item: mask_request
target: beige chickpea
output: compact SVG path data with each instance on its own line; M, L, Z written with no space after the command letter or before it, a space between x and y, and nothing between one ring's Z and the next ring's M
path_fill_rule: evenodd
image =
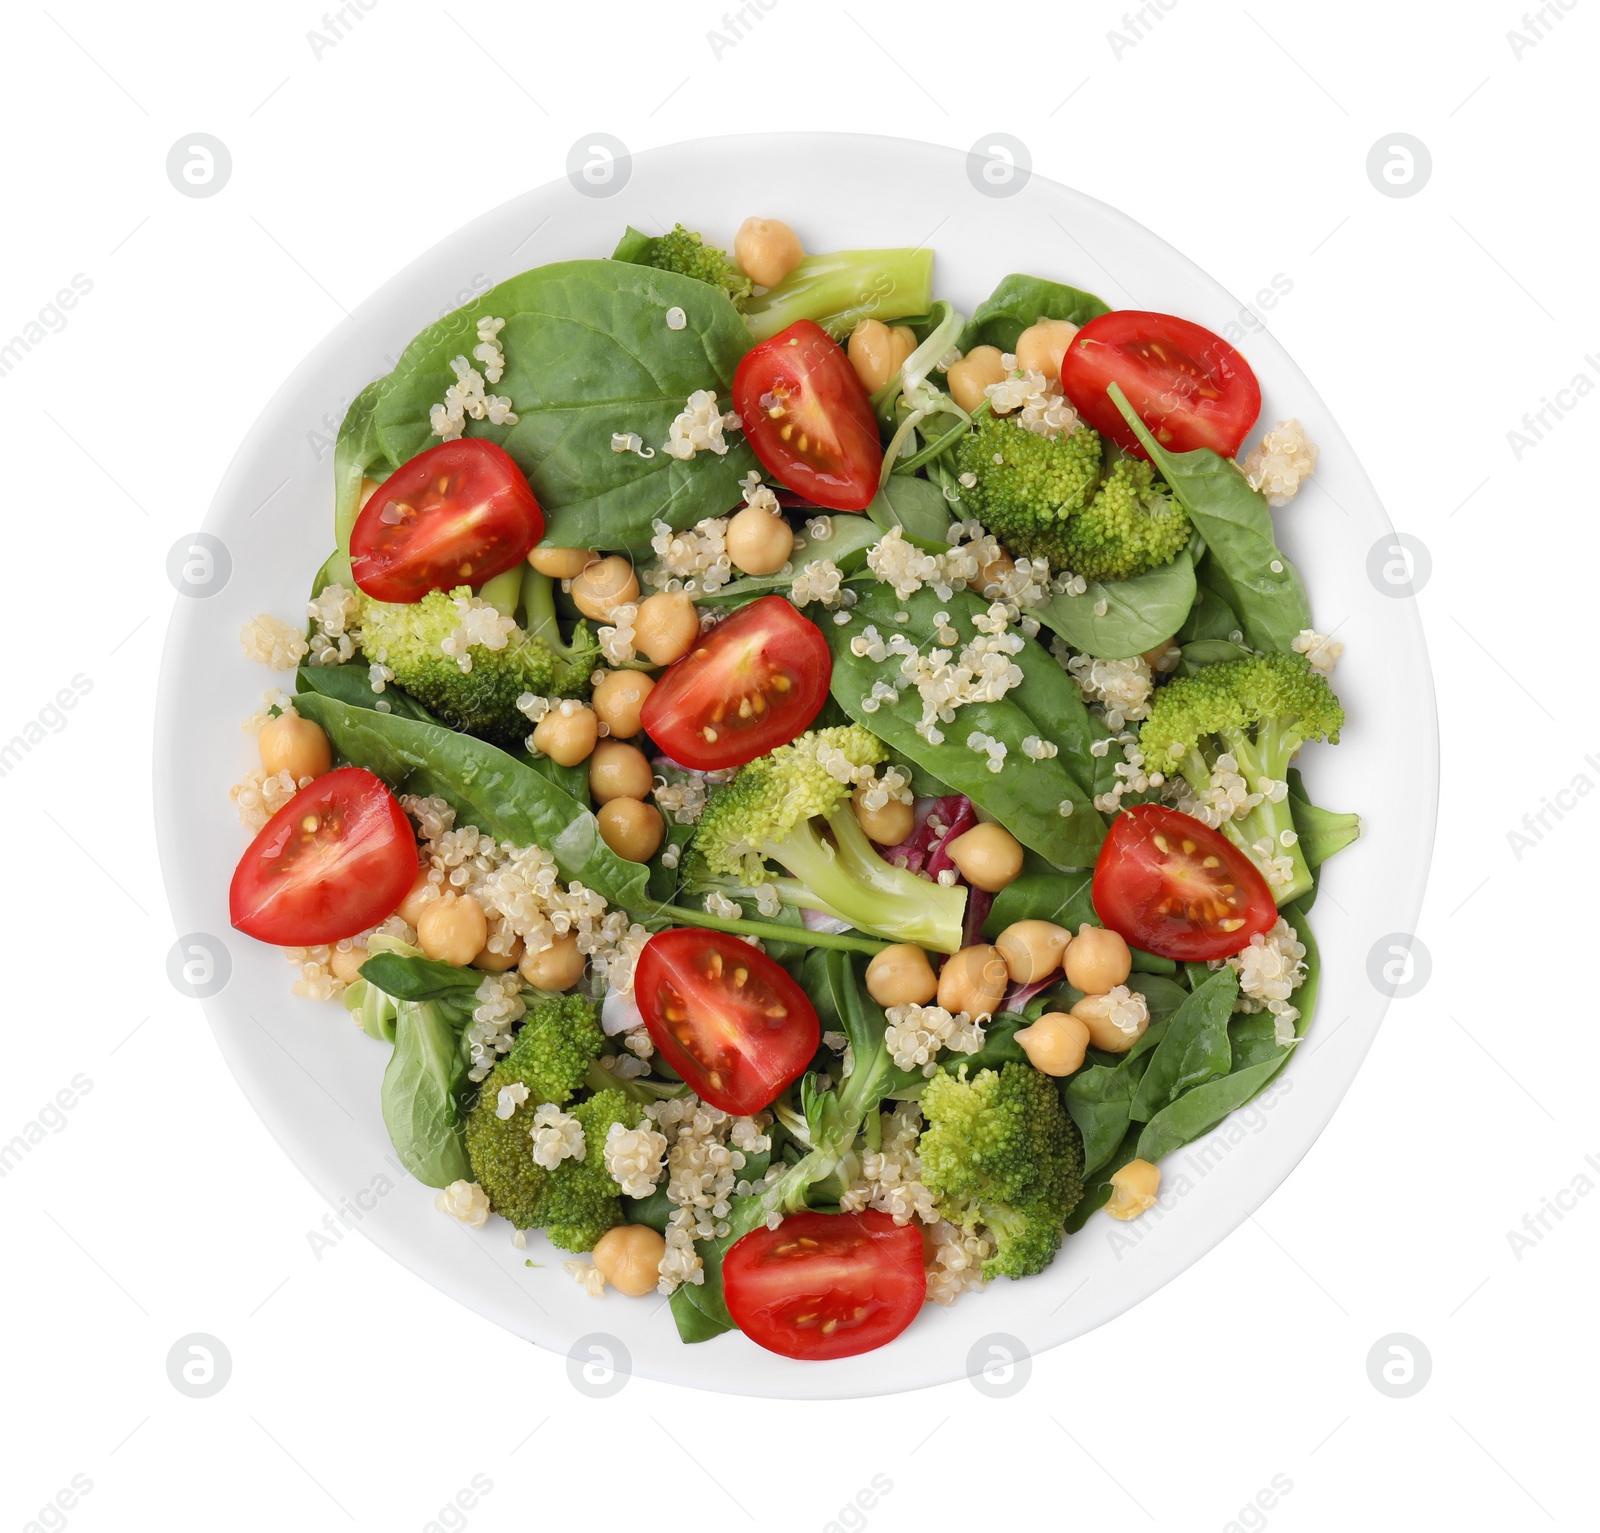
M1169 674L1176 669L1182 658L1182 648L1173 640L1169 639L1145 652L1140 656L1155 674Z
M993 893L1002 890L1020 874L1024 859L1023 848L1011 834L998 824L986 822L975 826L950 842L947 848L948 855L965 880L976 888Z
M1066 1077L1082 1066L1090 1040L1090 1030L1082 1020L1068 1013L1053 1012L1042 1015L1029 1027L1018 1030L1014 1036L1033 1066L1044 1074L1054 1077Z
M1013 559L1006 555L1002 555L984 564L979 570L976 589L987 598L998 594L1000 584L1011 574L1015 567Z
M525 951L521 957L520 972L529 985L537 989L553 992L565 991L578 983L584 973L587 958L579 951L576 935L569 933L554 938L550 946L538 952Z
M658 592L640 604L633 624L636 648L654 664L667 665L681 658L692 647L700 632L699 615L693 599L683 592Z
M895 377L906 360L916 348L917 343L915 333L907 326L889 327L879 320L869 318L859 321L851 333L847 345L847 355L860 381L870 394L883 388Z
M358 978L361 965L365 962L368 955L364 948L352 947L347 949L336 947L329 958L329 967L335 979L347 985L352 983Z
M938 982L924 950L912 944L896 944L883 949L872 958L866 969L866 987L871 998L884 1008L908 1004L925 1005L933 1000L938 990Z
M611 737L624 739L636 736L640 732L642 706L655 685L654 679L640 671L618 670L608 672L594 686L591 704L600 722L605 725Z
M376 480L363 476L359 486L358 499L358 510L364 509L368 501L381 485L381 481Z
M598 555L592 550L584 549L537 546L528 553L527 562L537 572L556 579L569 580L578 576L591 564L597 561Z
M1118 985L1125 983L1131 971L1131 953L1125 940L1118 934L1105 928L1084 924L1065 952L1064 969L1069 983L1089 996L1104 995Z
M524 945L521 937L514 937L509 950L503 953L494 950L486 944L472 960L472 967L487 973L503 973L517 967L523 955Z
M423 911L439 897L439 887L428 878L428 869L419 870L410 890L395 912L409 925L415 928L418 924Z
M1063 957L1072 938L1068 929L1042 919L1027 919L1013 923L1001 932L995 943L1006 963L1010 979L1016 984L1032 984L1047 977L1061 967Z
M1062 358L1079 328L1066 320L1042 319L1024 330L1019 337L1014 350L1019 367L1044 374L1047 379L1059 379Z
M952 1013L965 1012L976 1021L993 1014L1003 998L1008 985L1008 973L1004 959L996 947L980 943L964 948L947 959L939 975L936 997L939 1006Z
M733 564L747 575L764 576L779 572L792 555L795 538L792 529L784 518L759 505L747 505L730 519L725 539L726 552Z
M599 719L592 709L582 705L569 710L558 704L550 709L533 729L532 738L534 749L547 756L561 766L571 767L587 759L595 749L598 738Z
M600 833L606 843L618 856L634 862L646 862L658 850L664 835L664 821L655 806L633 798L617 798L601 806L597 813Z
M593 802L602 805L618 798L647 799L653 786L653 776L649 761L638 747L608 739L599 742L589 760L589 787Z
M734 255L738 267L756 283L769 288L777 285L797 267L805 256L798 236L792 227L780 220L750 217L744 220L735 236Z
M1137 1217L1157 1203L1160 1183L1160 1168L1145 1160L1135 1159L1113 1172L1109 1179L1113 1191L1105 1207L1107 1213L1114 1218L1126 1221Z
M422 911L417 924L418 944L428 958L461 967L468 966L483 948L488 932L487 916L474 896L446 896L433 902Z
M636 602L641 591L632 564L620 554L592 560L575 576L570 578L570 593L575 604L583 615L597 621L607 621L617 606Z
M655 1291L659 1278L659 1268L666 1249L664 1237L652 1228L642 1225L618 1225L605 1232L596 1243L591 1253L592 1262L608 1283L627 1296L638 1297Z
M856 820L869 840L883 846L896 846L911 834L914 825L914 812L911 805L893 797L878 809L868 808L864 802L866 788L857 787L851 797Z
M1150 1021L1147 1006L1137 1003L1130 1009L1125 991L1123 996L1103 995L1086 996L1071 1007L1071 1015L1084 1024L1094 1047L1112 1053L1126 1053L1147 1031ZM1113 1021L1114 1012L1126 1018L1131 1016L1135 1019L1127 1030Z
M1007 376L999 348L982 344L976 347L950 368L947 374L947 383L952 396L960 407L970 413L983 403L987 386L1000 382Z
M315 722L286 711L268 720L263 726L257 740L263 768L272 775L287 770L297 783L307 776L318 777L330 770L332 760L330 743L324 730Z

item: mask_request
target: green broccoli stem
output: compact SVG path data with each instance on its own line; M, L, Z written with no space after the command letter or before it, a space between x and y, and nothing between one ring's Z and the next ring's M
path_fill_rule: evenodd
M527 635L544 643L559 657L569 663L575 663L585 651L579 640L585 631L581 622L570 643L562 639L554 601L554 578L540 572L525 564L521 573L521 624Z
M1276 803L1266 797L1244 815L1224 822L1222 830L1260 868L1262 860L1255 848L1259 841L1270 842L1270 857L1288 856L1292 874L1287 884L1268 880L1275 902L1281 908L1310 891L1314 882L1298 840L1288 795ZM1235 761L1251 792L1259 792L1262 779L1285 782L1296 743L1276 721L1259 725L1254 740L1242 732L1229 732L1218 736ZM1194 785L1193 768L1186 761L1183 774ZM1199 758L1199 751L1191 751L1190 758Z
M805 946L874 955L887 946L888 942L853 934L820 932L781 923L718 916L691 906L657 904L635 909L631 912L645 921L659 921L667 925L694 926L767 940L799 943Z
M528 566L522 565L500 573L479 587L476 594L504 616L515 617L523 589L523 571Z
M886 323L927 313L932 306L932 251L927 247L910 249L854 250L808 256L778 285L746 301L745 319L756 342L767 340L801 319L813 320L837 340L846 335L860 319L871 317Z
M583 1084L592 1091L611 1089L620 1091L631 1100L643 1105L683 1095L688 1089L686 1083L653 1080L636 1077L622 1077L607 1069L596 1059L589 1064Z

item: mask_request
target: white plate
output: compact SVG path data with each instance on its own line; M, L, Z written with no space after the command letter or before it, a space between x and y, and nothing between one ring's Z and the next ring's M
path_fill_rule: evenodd
M278 677L243 660L237 633L260 611L299 620L311 578L331 546L331 440L349 398L388 367L417 330L486 287L537 263L608 254L627 222L653 230L678 218L723 243L751 210L789 218L811 250L932 242L938 293L969 313L1007 271L1027 271L1096 291L1114 306L1170 311L1224 332L1242 306L1186 259L1119 212L1036 176L1009 198L979 193L961 152L888 138L799 134L700 141L637 156L625 186L609 196L585 196L564 180L522 195L450 236L371 297L294 371L244 439L204 523L231 555L232 577L219 593L177 601L165 646L156 731L156 812L163 867L177 934L209 933L231 957L231 979L204 1007L230 1069L292 1160L348 1221L416 1273L519 1336L561 1353L598 1344L648 1377L735 1393L812 1398L867 1395L934 1384L983 1368L1000 1352L1054 1347L1129 1309L1215 1246L1283 1180L1332 1115L1376 1033L1387 999L1368 979L1368 953L1385 934L1412 932L1422 896L1436 814L1437 728L1428 659L1414 603L1382 594L1368 577L1368 552L1393 530L1372 486L1307 381L1275 342L1258 333L1242 344L1264 387L1263 421L1298 415L1322 450L1315 486L1278 517L1281 542L1306 575L1319 625L1348 643L1336 677L1349 717L1342 746L1308 750L1305 771L1317 801L1363 813L1367 836L1328 869L1314 923L1323 955L1322 993L1308 1043L1280 1077L1277 1092L1167 1162L1163 1205L1130 1226L1096 1215L1043 1276L966 1296L948 1312L932 1306L887 1350L826 1364L798 1364L764 1352L736 1333L693 1347L681 1345L663 1300L589 1299L538 1238L516 1251L501 1220L474 1234L434 1210L433 1193L396 1171L379 1112L378 1088L387 1050L352 1027L339 1007L291 998L292 972L276 952L230 931L225 907L229 876L246 841L225 792L254 754L238 726Z

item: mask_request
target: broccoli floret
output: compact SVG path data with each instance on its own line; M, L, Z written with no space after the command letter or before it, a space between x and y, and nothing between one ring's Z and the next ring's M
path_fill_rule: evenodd
M942 1216L967 1229L982 1226L996 1242L996 1253L984 1264L983 1277L1023 1278L1048 1267L1061 1243L1065 1221L1082 1196L1083 1150L1081 1136L1065 1110L1054 1082L1026 1063L1007 1062L999 1072L985 1068L969 1079L964 1072L936 1074L922 1090L920 1104L926 1123L918 1143L924 1182L938 1199Z
M684 881L691 890L719 887L749 893L761 884L772 884L785 902L830 913L863 931L949 953L960 948L967 891L957 886L946 887L883 861L862 831L850 803L851 785L828 769L846 762L853 767L876 765L888 757L884 746L866 729L854 724L812 732L743 767L731 783L711 797L699 820ZM781 864L793 877L779 879L764 865L766 858Z
M1322 737L1336 744L1345 714L1327 679L1299 654L1260 654L1208 665L1192 676L1174 680L1157 691L1150 713L1139 730L1146 771L1181 775L1196 798L1208 803L1220 774L1243 780L1247 812L1221 821L1221 828L1261 869L1280 908L1311 889L1312 878L1295 834L1287 787L1289 765L1302 744Z
M616 251L614 258L691 277L721 288L736 305L742 308L752 291L752 281L735 267L724 250L705 243L702 236L679 223L666 236L650 237L630 228Z
M521 1229L540 1223L539 1204L551 1174L534 1161L530 1130L534 1113L542 1103L565 1104L584 1083L590 1064L599 1055L605 1039L594 1007L582 996L568 995L537 1002L530 1008L509 1052L486 1076L464 1122L464 1142L473 1175L489 1196L491 1207ZM501 1089L518 1083L527 1088L528 1096L506 1119L497 1115Z
M1193 531L1187 512L1162 487L1154 486L1154 468L1146 461L1123 457L1116 462L1088 506L1069 518L1057 542L1058 557L1051 557L1051 564L1095 580L1124 580L1171 562L1187 546Z
M1103 439L1083 424L1069 435L1043 438L1010 418L984 415L957 449L956 468L975 482L961 487L962 504L1015 554L1048 559L1052 567L1101 580L1123 580L1172 561L1188 543L1193 529L1186 511L1155 480L1151 464L1122 456L1105 473Z
M536 1222L544 1228L553 1245L574 1252L587 1252L607 1230L622 1222L621 1190L605 1166L604 1146L612 1123L619 1123L628 1130L638 1126L644 1116L642 1108L621 1090L609 1088L598 1092L571 1110L584 1130L585 1151L583 1157L561 1161L549 1176L538 1206Z
M466 586L453 592L433 591L417 603L391 604L363 598L360 615L362 651L367 659L388 665L397 683L452 727L509 747L518 743L530 732L528 721L515 705L519 695L576 696L584 690L599 654L584 624L579 624L569 645L562 645L555 622L550 578L529 569L523 581L525 626L514 630L505 649L492 650L475 643L466 650L472 666L467 672L440 645L460 626L461 614L455 599L472 595Z

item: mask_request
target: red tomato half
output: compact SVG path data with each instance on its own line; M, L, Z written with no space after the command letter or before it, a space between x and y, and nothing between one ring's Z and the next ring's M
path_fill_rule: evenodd
M478 586L519 564L545 533L542 512L523 472L503 449L487 440L464 438L425 450L401 466L372 493L352 529L350 551L353 575L360 588L374 599L394 603L418 602L432 590L447 590L463 584Z
M1182 962L1226 958L1248 945L1252 935L1269 931L1277 920L1277 908L1265 879L1246 854L1223 835L1190 816L1159 804L1140 804L1114 819L1097 858L1092 887L1094 907L1105 925L1145 951Z
M862 512L877 494L883 454L871 401L842 348L811 320L801 320L749 351L738 366L733 383L733 402L747 439L763 466L787 488L799 493L821 507Z
M415 833L397 799L377 777L362 768L348 767L328 772L303 789L270 819L240 859L230 886L230 918L236 929L260 940L282 946L310 946L335 942L366 930L393 913L408 893L419 867Z
M815 719L830 691L832 656L823 633L784 598L774 595L753 602L701 635L689 652L663 672L640 710L643 729L675 762L699 770L714 770L742 765L801 735Z
M807 1068L821 1041L818 1015L802 990L780 965L736 936L709 930L678 928L655 934L644 947L636 967L635 998L656 1049L701 1098L725 1112L744 1116L764 1109Z
M1207 446L1228 459L1234 456L1260 413L1261 395L1258 380L1241 354L1223 338L1190 321L1158 313L1123 310L1101 315L1080 329L1068 347L1060 369L1061 388L1086 421L1100 433L1142 458L1148 455L1106 391L1109 384L1118 383L1133 409L1162 446L1176 453Z
M759 1345L788 1358L822 1360L857 1355L884 1345L907 1329L927 1297L922 1237L915 1225L897 1226L890 1215L878 1211L844 1214L804 1212L786 1217L778 1229L759 1228L737 1240L724 1257L723 1274L727 1307L738 1328Z

